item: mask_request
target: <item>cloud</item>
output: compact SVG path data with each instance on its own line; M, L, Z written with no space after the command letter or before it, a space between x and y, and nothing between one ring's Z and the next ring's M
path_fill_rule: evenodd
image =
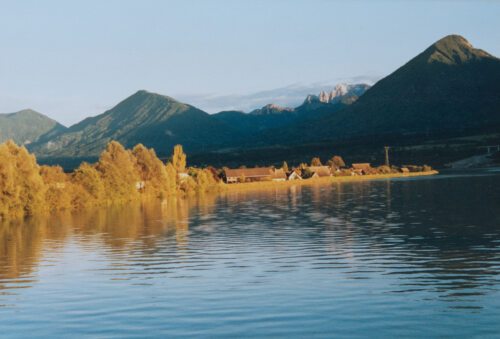
M317 94L323 90L327 91L332 89L336 84L343 83L365 83L371 85L377 81L380 77L366 76L359 76L346 79L341 79L305 84L293 84L278 88L256 92L248 94L236 94L222 95L214 94L176 95L176 98L206 111L210 113L214 113L226 110L235 110L248 112L271 103L287 107L295 107L300 105L308 94Z

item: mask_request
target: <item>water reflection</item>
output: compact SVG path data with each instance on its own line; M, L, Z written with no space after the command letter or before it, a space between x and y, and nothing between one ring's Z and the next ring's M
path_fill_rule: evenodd
M487 313L499 305L491 300L498 300L500 252L500 173L478 176L443 176L435 178L393 180L290 187L256 192L231 192L218 196L211 195L157 202L145 202L119 208L97 209L78 214L62 214L43 219L29 220L22 224L4 224L0 226L0 304L10 307L22 305L12 296L24 294L27 287L41 291L35 294L41 301L49 297L51 289L59 291L56 280L71 284L76 278L88 281L87 288L104 296L123 292L122 298L128 299L134 286L144 287L135 299L147 291L164 296L173 307L181 307L193 296L210 301L209 307L223 307L244 313L252 303L288 303L291 309L329 314L336 304L354 313L373 312L387 315L389 309L418 318L418 313L437 302L445 302L445 309ZM136 312L153 312L148 300L138 299ZM208 321L217 319L217 314L204 309ZM162 317L167 306L153 308ZM280 291L287 291L291 297L281 296ZM233 300L247 300L235 306ZM89 309L99 308L96 302Z

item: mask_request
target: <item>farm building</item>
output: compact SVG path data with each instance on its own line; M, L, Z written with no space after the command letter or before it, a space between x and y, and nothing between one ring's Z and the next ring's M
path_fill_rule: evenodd
M370 164L370 163L353 163L352 166L352 172L356 175L366 175L371 173L372 171L373 173L373 169Z
M287 176L287 180L300 180L304 179L302 177L297 170L292 170L294 171L289 172Z
M228 169L224 169L224 177L226 183L249 182L258 181L271 181L275 170L271 167L257 167L255 168L250 168Z
M283 169L275 169L272 174L271 180L274 181L286 181L287 179L287 175Z
M323 177L327 177L332 175L331 168L328 166L311 166L307 168L313 173L311 177L314 178Z

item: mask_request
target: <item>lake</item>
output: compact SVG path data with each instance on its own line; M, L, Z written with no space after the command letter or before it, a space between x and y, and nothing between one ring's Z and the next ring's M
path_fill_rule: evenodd
M66 214L0 225L0 338L69 337L176 337L189 336L232 337L276 336L283 337L435 337L439 336L470 337L500 336L500 171L492 169L472 172L452 172L430 177L389 179L376 181L304 186L254 192L233 192L218 196L202 196L186 199L173 199L164 203L152 202L75 214Z

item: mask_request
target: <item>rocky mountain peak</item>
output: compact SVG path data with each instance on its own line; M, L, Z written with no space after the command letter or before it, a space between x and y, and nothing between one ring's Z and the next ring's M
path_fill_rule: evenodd
M350 84L342 83L336 85L330 92L322 91L317 95L308 95L305 100L304 104L318 103L333 104L343 101L346 97L358 97L362 95L370 86L366 84Z

